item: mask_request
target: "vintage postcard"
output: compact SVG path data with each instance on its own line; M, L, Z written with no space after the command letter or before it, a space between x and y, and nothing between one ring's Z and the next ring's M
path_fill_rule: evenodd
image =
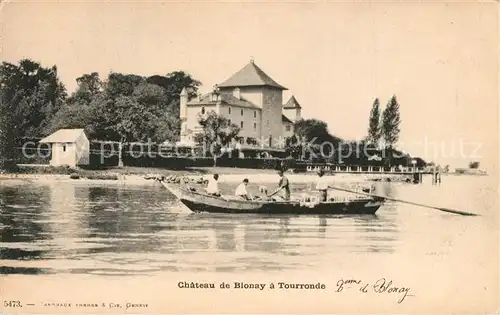
M0 8L0 315L49 314L499 314L499 285L498 122L499 116L499 3L495 1L97 1L2 1Z

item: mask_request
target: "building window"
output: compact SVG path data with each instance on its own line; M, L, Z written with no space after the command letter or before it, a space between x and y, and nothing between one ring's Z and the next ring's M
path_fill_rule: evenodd
M228 108L228 113L231 114L231 107Z
M241 109L241 116L243 116L243 109Z
M240 127L243 128L244 124L243 120L242 122L241 120Z
M256 130L257 126L257 124L255 123L253 123L254 130Z
M254 111L254 118L258 117L257 116L256 111Z
M66 145L63 145L62 147L62 151L65 152L66 152Z
M202 107L201 112L203 114L205 114L205 109L206 108Z
M285 130L286 128L287 133L288 132L291 130L291 126L290 125L286 125Z

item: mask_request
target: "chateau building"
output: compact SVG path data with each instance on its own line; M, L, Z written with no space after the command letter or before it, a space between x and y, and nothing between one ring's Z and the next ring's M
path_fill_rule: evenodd
M237 138L243 146L262 146L270 148L277 148L283 145L284 138L292 136L294 132L293 128L294 122L301 118L301 106L293 95L287 102L283 104L283 91L288 89L275 81L251 60L247 65L223 82L217 85L215 91L188 100L188 92L183 88L180 97L181 144L193 144L195 135L203 130L198 122L198 117L211 111L215 111L219 115L227 118L241 129Z

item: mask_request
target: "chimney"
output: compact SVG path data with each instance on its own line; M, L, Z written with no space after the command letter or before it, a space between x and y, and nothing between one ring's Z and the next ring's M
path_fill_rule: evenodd
M237 86L233 91L233 96L237 98L237 99L241 99L241 95L240 90Z

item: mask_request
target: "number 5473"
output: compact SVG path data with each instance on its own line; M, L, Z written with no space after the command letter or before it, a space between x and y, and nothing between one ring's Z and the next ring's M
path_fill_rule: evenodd
M4 301L4 307L22 307L21 302L19 301Z

